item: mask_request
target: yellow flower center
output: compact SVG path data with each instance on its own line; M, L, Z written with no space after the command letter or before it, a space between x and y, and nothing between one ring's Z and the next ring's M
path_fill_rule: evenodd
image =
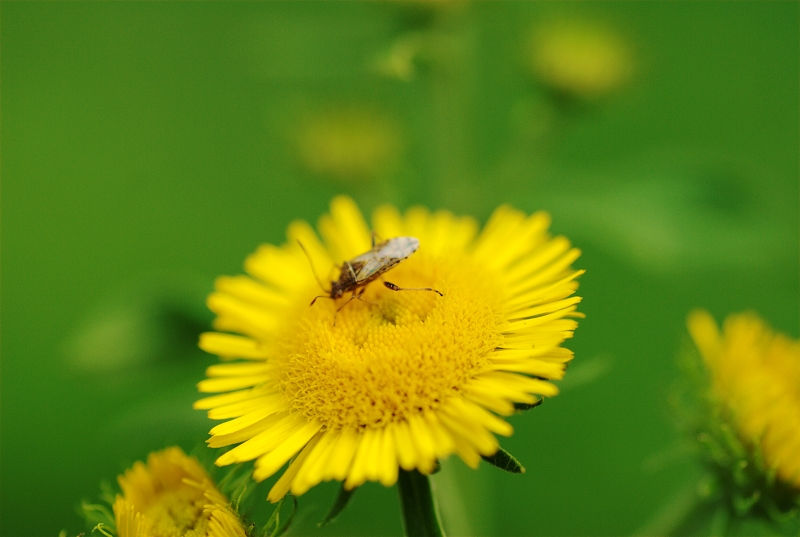
M207 535L207 529L209 521L208 516L204 516L203 511L204 504L208 503L203 496L201 491L188 487L173 490L166 491L143 513L150 523L149 534L155 537L203 537Z
M245 537L245 532L235 512L228 507L228 500L217 491L206 472L195 458L187 456L180 448L172 447L149 455L146 464L139 461L118 478L122 493L117 495L113 507L118 537L206 537L210 535L221 537Z
M384 279L402 287L433 287L446 296L427 291L390 291L378 280L371 282L362 297L344 305L350 298L349 293L337 301L320 299L310 308L306 299L320 293L312 287L293 311L298 320L285 323L289 328L276 340L277 349L270 361L276 366L281 389L294 408L331 429L379 427L391 422L406 420L410 415L438 408L445 399L461 392L465 382L484 370L488 363L487 354L502 343L502 289L493 276L466 256L436 259L419 252L385 274Z

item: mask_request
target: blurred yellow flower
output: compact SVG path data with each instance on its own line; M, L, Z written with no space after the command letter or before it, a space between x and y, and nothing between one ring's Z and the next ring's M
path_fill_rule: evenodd
M749 446L759 446L767 467L775 470L779 479L800 490L800 343L773 331L755 313L742 313L729 316L725 322L722 333L709 313L700 309L691 313L688 319L689 331L710 373L713 393L721 404L723 417L733 424L741 439Z
M590 99L605 95L618 88L628 81L632 72L633 64L629 48L617 34L601 25L575 21L560 21L536 28L532 36L530 58L534 74L550 87L571 96Z
M365 108L345 107L346 108L321 113L302 124L297 140L297 145L301 162L311 172L343 182L354 182L374 180L390 170L398 161L402 148L399 130L392 120L385 116Z
M159 452L153 452L148 457L147 464L138 461L117 479L123 494L117 495L113 508L118 537L245 537L246 533L237 515L229 506L229 502L216 488L208 475L195 458L187 456L179 447L171 447Z
M559 345L575 331L577 277L583 273L570 267L580 254L566 238L547 234L550 218L545 212L528 216L506 206L497 209L481 233L474 219L414 207L403 214L386 205L374 211L372 223L378 238L418 237L420 249L385 275L402 287L433 287L444 294L419 291L393 292L376 281L367 286L362 300L319 300L311 307L308 302L320 292L312 271L325 271L370 249L372 234L352 199L339 196L318 223L323 242L306 222L295 222L288 228L288 241L284 246L262 245L244 264L250 276L220 277L207 303L217 316L214 332L201 335L200 347L227 360L246 360L210 366L199 391L219 394L199 400L194 408L208 409L210 419L229 420L211 429L210 447L239 445L216 459L219 466L255 459L254 479L265 480L295 457L268 495L273 503L290 491L297 496L323 480L343 480L349 490L369 480L391 486L398 479L398 467L427 474L435 470L436 460L455 452L472 468L499 449L494 433L509 436L513 428L499 416L514 413L514 403L535 403L540 396L555 396L559 390L546 379L561 379L573 353Z

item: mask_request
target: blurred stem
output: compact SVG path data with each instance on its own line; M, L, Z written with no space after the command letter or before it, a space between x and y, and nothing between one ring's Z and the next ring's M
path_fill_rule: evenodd
M704 475L700 479L690 482L663 505L649 521L635 531L633 535L637 536L656 535L670 535L675 532L693 516L701 510L707 501L698 494L699 486L710 479L709 475Z
M428 477L415 470L407 471L400 469L398 479L398 486L405 537L444 537L439 518L435 506Z
M721 537L727 535L727 532L730 520L729 512L726 506L722 505L716 509L713 515L710 527L709 535L712 537Z

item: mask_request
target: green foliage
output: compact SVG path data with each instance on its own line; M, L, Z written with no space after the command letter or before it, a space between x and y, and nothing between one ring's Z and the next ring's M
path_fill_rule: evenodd
M218 490L230 500L235 511L240 512L243 505L251 501L254 496L255 484L251 477L252 469L251 465L237 464L230 467L221 479L217 483Z
M357 488L351 489L349 490L345 488L344 484L342 484L338 492L334 502L322 522L317 525L320 527L325 527L336 519L342 511L346 508Z
M432 494L428 476L421 473L416 470L408 471L399 469L398 484L404 533L408 537L443 537L443 532Z
M115 537L115 533L111 531L102 523L98 523L92 530L93 535L96 532L101 534L105 537Z
M544 397L541 397L533 403L527 404L529 403L522 403L514 402L514 408L517 413L522 413L542 405L544 401Z
M525 469L519 461L515 457L505 450L498 447L497 451L494 455L488 456L482 456L483 460L502 470L512 473L518 474L519 473L525 473Z
M441 460L437 459L435 461L435 465L433 469L430 473L429 475L434 475L440 472L442 468Z
M294 495L288 494L278 501L268 521L263 530L262 537L279 537L285 534L289 528L296 514L298 506L297 500ZM288 497L292 498L292 508L290 513L283 523L281 523L281 513Z
M116 524L115 518L109 507L113 501L107 504L95 503L90 503L86 501L81 502L79 508L79 512L85 520L88 527L92 528L92 533L97 532L107 536L114 536Z

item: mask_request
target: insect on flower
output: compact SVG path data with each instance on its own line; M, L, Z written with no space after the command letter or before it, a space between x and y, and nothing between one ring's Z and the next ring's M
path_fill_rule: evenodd
M315 278L322 289L329 294L314 297L310 305L314 304L318 298L338 299L348 292L352 292L350 300L338 308L337 312L354 299L360 300L368 284L413 254L419 247L419 240L414 237L397 237L376 243L373 235L373 245L370 250L342 264L339 279L330 283L330 290L326 291L319 277L314 273ZM393 291L432 291L444 296L440 291L432 288L414 288L400 287L393 283L384 281L384 286ZM308 254L302 244L298 242L308 258Z
M404 472L430 474L436 469L436 461L454 453L472 468L479 468L484 456L501 465L505 457L494 435L510 436L513 430L503 417L514 412L515 404L529 405L558 393L551 381L561 379L573 353L560 345L577 329L577 278L584 272L570 267L580 254L566 238L549 236L549 214L529 215L501 205L481 232L476 219L416 207L403 213L388 205L375 210L370 222L381 235L372 241L367 220L350 197L334 198L330 213L321 217L318 234L306 223L292 224L286 232L292 243L258 249L245 264L252 277L220 278L208 301L221 332L204 333L199 340L201 348L226 360L208 370L209 376L197 386L207 396L195 403L195 408L209 411L211 417L231 420L213 427L209 447L226 449L216 461L218 467L254 461L253 480L264 482L289 465L267 496L274 504L290 493L298 497L325 480L341 481L346 492L376 480L388 488L399 481L405 490L422 482ZM401 285L446 289L445 298L433 293L393 293L382 285L385 278ZM334 323L335 311L366 286L363 299L377 302L378 308L358 304L344 309L345 322ZM314 293L328 297L321 306L308 306ZM320 275L325 291L312 288L313 271ZM295 241L298 237L306 248L310 262ZM246 408L247 414L237 417L231 410ZM338 269L327 278L322 269Z

